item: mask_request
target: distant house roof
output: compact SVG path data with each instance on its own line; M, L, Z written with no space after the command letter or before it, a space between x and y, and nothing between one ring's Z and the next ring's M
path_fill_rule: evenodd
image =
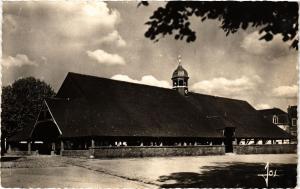
M288 113L286 112L285 112L282 110L278 108L273 108L269 109L266 109L258 110L261 114L265 116L274 115L285 115Z
M280 139L291 138L291 135L287 133L265 119L263 117L260 112L254 109L250 104L245 101L207 95L195 93L191 93L187 96L183 96L174 90L132 83L73 73L68 74L57 94L55 98L51 98L44 100L61 132L61 137L107 136L129 136L152 137L191 137L220 138L224 136L222 130L226 127L235 127L236 131L235 136L239 138L261 138Z
M274 116L276 115L277 117L276 125L288 125L289 123L288 117L288 113L287 113L282 110L278 108L274 108L270 109L266 109L260 110L259 111L263 116L264 118L268 120L268 121L273 123L274 122L273 117Z

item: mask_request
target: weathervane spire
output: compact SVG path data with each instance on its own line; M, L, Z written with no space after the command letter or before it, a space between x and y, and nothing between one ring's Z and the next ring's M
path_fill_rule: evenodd
M178 64L181 65L181 55L178 55L177 61L178 59Z

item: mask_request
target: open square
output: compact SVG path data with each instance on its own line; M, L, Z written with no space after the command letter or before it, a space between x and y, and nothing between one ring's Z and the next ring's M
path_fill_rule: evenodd
M92 159L74 158L55 156L39 156L8 158L2 159L1 177L2 187L76 187L127 188L170 188L183 187L187 188L196 187L267 187L263 177L258 175L266 173L265 166L268 161L270 170L277 170L277 176L268 178L269 187L296 187L296 178L297 154L241 155L228 154L220 156L166 157L140 158L114 159Z

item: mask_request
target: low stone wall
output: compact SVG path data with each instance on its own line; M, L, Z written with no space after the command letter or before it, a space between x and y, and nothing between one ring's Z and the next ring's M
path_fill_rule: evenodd
M225 154L225 147L221 145L212 145L214 146L206 145L201 146L180 146L176 147L170 146L164 147L156 146L150 147L146 146L142 147L138 146L132 147L128 146L124 147L97 147L93 149L85 150L64 150L62 153L63 156L78 157L90 157L92 154L96 158L116 158L139 157L153 157L176 156L189 156L212 155L221 155Z
M190 156L213 155L221 155L225 154L225 147L220 145L206 146L207 145L203 146L186 146L172 147L174 146L166 147L159 147L155 146L151 147L100 147L93 149L94 157L97 158L113 158L134 157L157 157L162 156L160 157L169 156Z
M7 155L11 155L24 156L29 155L38 155L38 151L31 151L29 154L28 151L11 151L6 153Z
M234 145L233 148L233 152L237 154L276 154L293 153L297 153L297 144L267 144L265 145Z
M78 157L89 157L90 155L90 150L63 150L62 152L62 156Z

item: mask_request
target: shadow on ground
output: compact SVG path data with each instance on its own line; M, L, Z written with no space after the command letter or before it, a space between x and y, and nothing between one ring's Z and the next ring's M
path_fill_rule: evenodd
M258 187L256 188L266 187L265 179L261 176L258 176L258 174L266 174L265 164L251 163L243 163L221 164L221 163L214 166L207 166L201 167L202 173L188 172L181 172L173 173L169 175L165 176L160 176L158 181L163 183L160 188L185 188L214 187L227 187L225 188L234 187ZM273 188L284 187L296 187L297 164L270 164L270 170L277 170L277 177L269 177L269 187Z

